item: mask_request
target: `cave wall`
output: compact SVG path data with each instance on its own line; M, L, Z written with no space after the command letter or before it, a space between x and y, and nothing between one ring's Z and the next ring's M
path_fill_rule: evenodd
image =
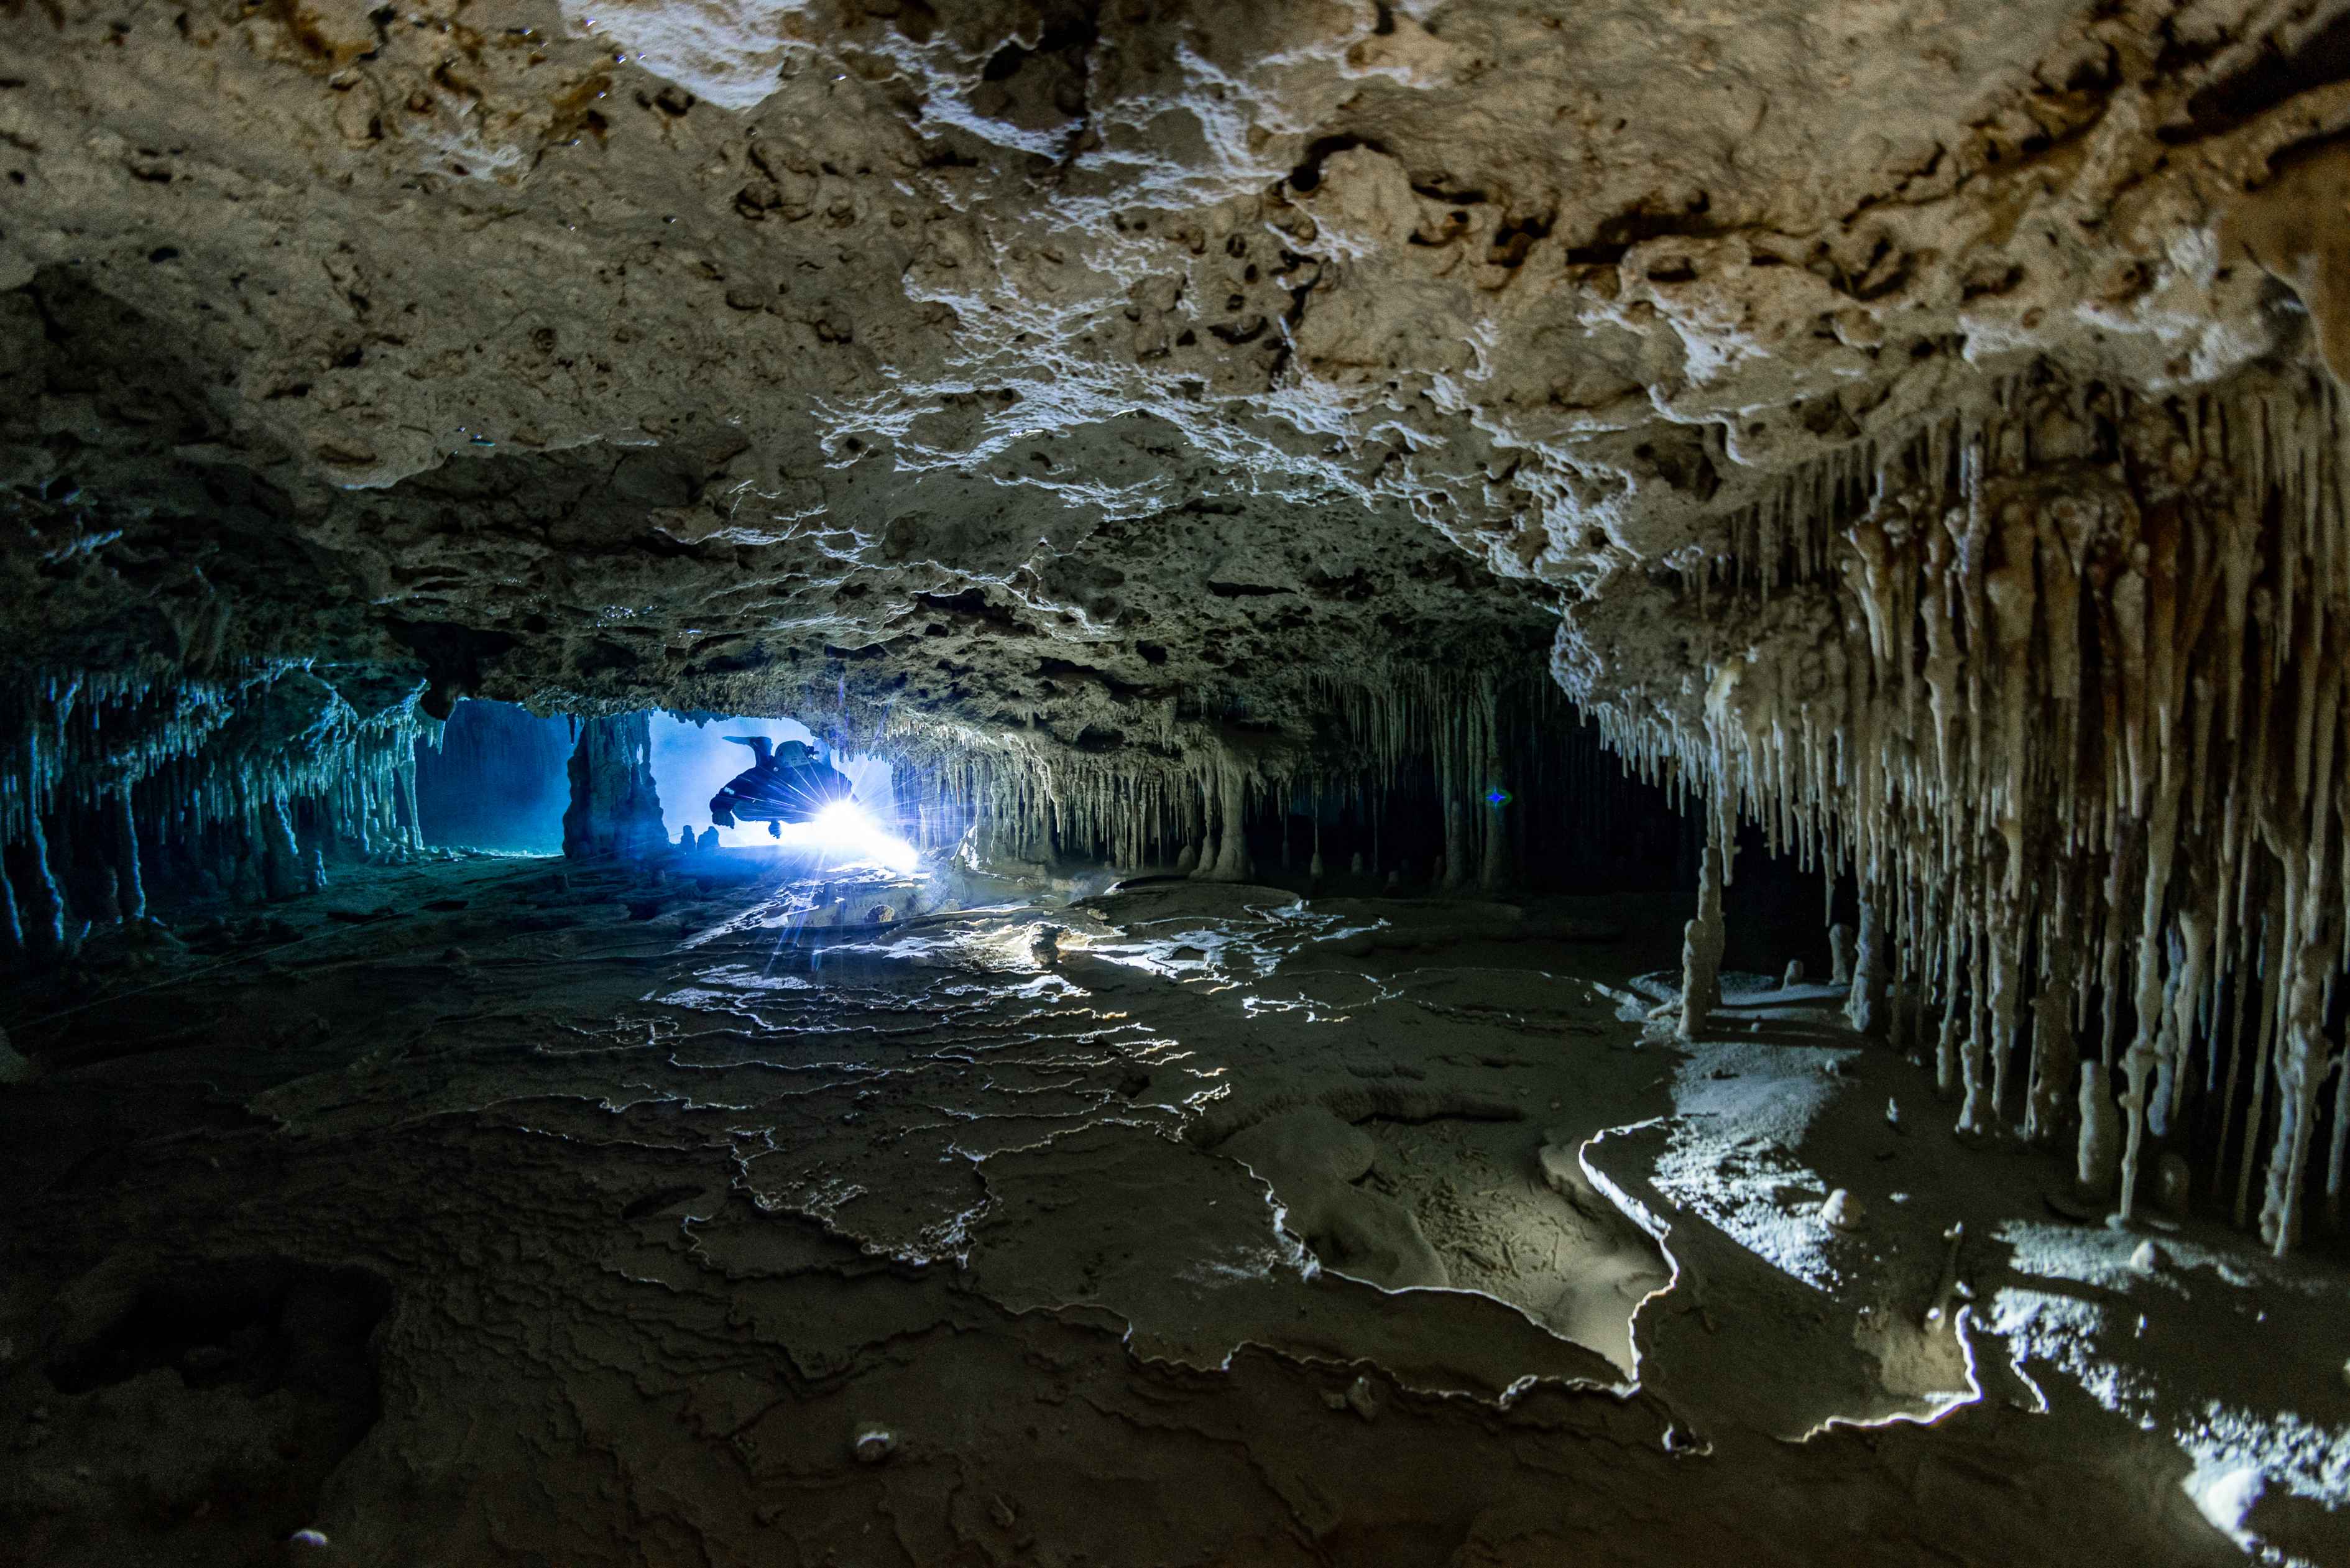
M2004 0L1928 14L1855 1L1742 10L1452 4L1057 7L1003 0L818 12L654 0L604 17L544 0L115 11L43 0L0 29L0 583L10 941L41 954L172 882L281 898L344 854L412 851L409 748L465 693L601 719L657 706L790 714L929 780L919 830L1026 865L1068 856L1245 877L1290 844L1289 819L1411 813L1415 857L1460 892L1555 855L1596 786L1535 681L1545 665L1645 787L1697 808L1711 846L1696 969L1721 959L1713 906L1740 824L1857 889L1858 1017L1935 1056L1966 1133L2083 1134L2091 1177L2182 1150L2281 1248L2343 1184L2343 1115L2322 1103L2342 919L2337 430L2349 262L2338 214L2350 98L2339 0L2208 0L2184 6Z

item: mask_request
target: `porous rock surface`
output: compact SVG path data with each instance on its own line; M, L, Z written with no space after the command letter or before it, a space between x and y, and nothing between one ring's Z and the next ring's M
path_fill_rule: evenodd
M1107 748L1163 732L1169 708L1306 732L1305 664L1375 685L1395 664L1521 662L1554 606L1637 585L1800 464L1959 401L2039 358L2154 391L2214 381L2303 334L2269 273L2220 250L2222 220L2278 152L2335 130L2350 93L2325 81L2332 5L1711 5L788 4L778 0L207 5L134 14L69 0L14 0L0 47L0 457L19 524L10 570L43 592L8 639L33 664L306 654L546 704L780 706L806 691L879 695L931 713ZM2269 223L2264 260L2317 296L2326 241Z
M21 0L0 55L0 371L9 661L36 678L0 717L54 709L62 763L19 721L0 730L25 760L0 782L37 951L136 895L128 875L61 901L40 838L62 771L86 819L270 695L269 767L213 788L227 877L291 890L301 816L340 841L400 842L411 719L471 691L569 711L797 711L928 756L937 796L993 814L996 858L1163 861L1245 881L1250 805L1322 764L1433 758L1448 888L1499 877L1504 742L1564 726L1522 700L1543 667L1643 775L1708 797L1711 847L1684 968L1683 1031L1706 1023L1739 822L1855 879L1863 907L1857 1023L1925 1048L1876 1003L1896 975L1945 1005L1933 1056L1963 1129L2062 1137L2083 1054L2064 1021L2100 1001L2095 1099L2119 1096L2119 1207L2200 1080L2227 1120L2248 1083L2232 1210L2282 1252L2304 1228L2304 1172L2350 1180L2350 1088L2320 1144L2324 1006L2344 929L2338 870L2350 497L2337 373L2350 364L2342 217L2350 6L2314 3L1708 5L647 4L266 4L151 14ZM2250 1074L2198 1020L2253 970L2279 976ZM346 751L374 782L326 799Z

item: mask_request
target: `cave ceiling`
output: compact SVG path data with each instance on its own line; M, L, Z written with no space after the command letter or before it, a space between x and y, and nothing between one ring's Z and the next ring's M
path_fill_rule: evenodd
M2259 206L2350 126L2341 5L2120 3L1035 5L680 0L135 5L0 0L0 461L11 615L0 650L23 670L308 658L362 710L429 682L432 706L465 691L577 711L660 703L750 711L850 696L1088 747L1178 743L1170 712L1303 735L1322 691L1542 665L1563 608L1641 605L1644 585L1711 549L1725 518L1950 410L1994 403L2032 375L2184 395L2315 356L2326 341L2334 223ZM1609 678L1637 682L1672 628L1642 613L1589 622Z

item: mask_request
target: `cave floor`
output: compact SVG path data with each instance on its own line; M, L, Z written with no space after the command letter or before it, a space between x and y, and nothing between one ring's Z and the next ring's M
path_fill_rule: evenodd
M1681 1046L1646 1020L1685 912L1670 898L1489 903L1315 898L1270 888L1151 881L1064 908L1020 902L901 921L902 883L728 851L658 878L487 856L353 871L325 896L159 941L99 940L73 981L15 997L10 1030L50 1071L0 1096L0 1173L14 1197L0 1294L0 1517L25 1563L1995 1563L2350 1562L2350 1292L2338 1253L2277 1262L2204 1218L2112 1226L2065 1199L2054 1158L1999 1142L1960 1151L1920 1070L1842 1031L1830 987L1736 985L1708 1038ZM1853 1200L1848 1229L1819 1216L1833 1189Z

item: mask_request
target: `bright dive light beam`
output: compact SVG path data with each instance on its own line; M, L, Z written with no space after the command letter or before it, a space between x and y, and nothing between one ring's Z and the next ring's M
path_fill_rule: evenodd
M918 851L903 838L888 831L866 808L852 799L844 799L828 805L809 823L805 830L813 843L828 853L856 858L871 859L899 869L911 868L919 859Z

